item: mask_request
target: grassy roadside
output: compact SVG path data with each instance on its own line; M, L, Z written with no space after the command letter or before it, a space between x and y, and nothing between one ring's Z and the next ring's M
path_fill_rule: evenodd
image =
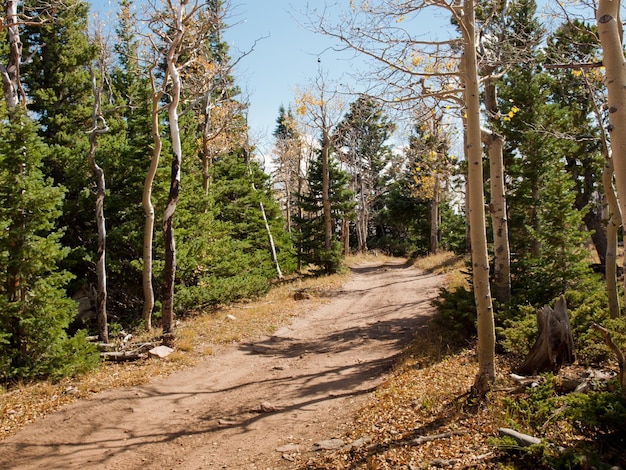
M245 303L239 303L207 311L190 312L178 322L175 352L165 359L146 359L125 363L105 362L97 370L79 377L65 379L57 383L46 381L18 384L7 390L0 388L0 440L14 433L22 427L76 400L90 397L103 390L138 385L160 376L166 376L179 369L192 366L225 345L253 337L268 334L318 303L327 301L328 293L342 285L350 275L347 273L321 277L293 277L276 286L263 298ZM383 262L388 258L382 257L356 256L346 260L351 265L372 261ZM293 294L298 291L307 292L309 299L296 301ZM140 333L135 339L140 342L150 340L150 334ZM154 330L153 335L159 335L158 331Z
M626 426L622 421L621 432L610 434L602 426L608 421L622 420L626 412L616 401L601 401L603 394L577 394L565 395L560 392L564 377L580 374L581 366L563 368L559 377L549 375L536 378L536 382L524 388L508 376L514 365L507 356L496 356L497 381L485 400L478 401L469 394L477 369L474 344L456 345L447 342L450 328L430 321L416 336L383 384L379 386L371 400L357 414L347 435L335 436L349 444L341 450L317 454L300 464L300 470L380 469L411 470L440 468L461 469L626 469ZM445 274L448 287L467 286L466 276L462 275L463 262L446 255L416 260L416 268ZM524 448L512 439L500 436L499 428L510 428L542 438L542 444ZM583 429L586 423L598 423L596 427ZM584 402L579 409L574 399ZM572 412L585 415L572 418Z

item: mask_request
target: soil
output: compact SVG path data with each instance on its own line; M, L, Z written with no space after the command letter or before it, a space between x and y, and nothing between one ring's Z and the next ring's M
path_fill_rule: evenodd
M294 468L309 457L319 442L342 437L349 428L355 414L371 395L403 348L427 321L433 312L431 304L443 282L443 276L425 273L400 262L370 263L352 268L353 276L340 290L333 292L320 304L313 300L302 300L311 304L309 311L268 337L223 347L197 365L144 385L121 390L110 390L72 404L33 423L2 442L0 449L0 468L13 469L47 468L54 469L88 468L93 469L279 469Z

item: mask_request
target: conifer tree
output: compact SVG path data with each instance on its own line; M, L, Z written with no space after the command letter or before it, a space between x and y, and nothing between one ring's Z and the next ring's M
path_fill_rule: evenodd
M390 147L386 144L395 128L391 121L383 113L382 108L370 98L362 95L356 101L351 104L348 112L335 130L332 143L337 150L337 157L345 166L351 178L351 186L356 198L356 231L359 251L365 253L368 248L367 242L370 232L370 221L376 216L373 212L377 198L381 196L389 179L388 171L390 162L393 156Z
M571 197L564 198L566 193L572 189L572 182L563 177L565 156L574 151L575 142L560 139L557 132L568 127L568 111L551 100L550 79L537 62L532 65L511 67L502 79L499 96L502 110L501 131L506 138L505 155L507 176L509 181L509 223L511 251L516 254L512 267L512 282L514 297L519 296L534 305L544 305L572 285L581 267L580 253L582 213L575 208ZM511 20L519 38L533 38L535 54L539 57L538 48L541 37L541 28L536 17L536 6L533 0L518 3L518 8L512 11ZM564 271L554 271L558 264ZM568 243L559 237L570 237ZM566 283L562 275L568 275ZM563 203L566 198L570 205ZM555 230L561 233L550 233Z
M292 218L294 217L297 204L295 200L296 196L302 190L302 144L301 137L298 131L296 121L291 108L286 110L282 104L279 108L279 114L276 121L276 125L273 135L275 139L275 157L274 162L276 166L275 175L283 193L282 199L284 206L284 210L286 222L286 229L290 234L292 231Z
M88 20L89 4L82 0L73 0L62 2L55 0L52 19L40 25L27 25L24 43L25 54L32 58L24 67L24 81L29 94L28 108L38 120L40 134L50 150L45 159L44 173L52 177L56 184L63 185L66 189L63 211L58 225L65 228L62 245L72 248L66 262L67 266L76 276L79 283L90 282L95 284L95 265L93 261L96 245L96 233L94 229L93 202L88 189L92 180L90 168L85 158L89 150L88 131L91 127L92 94L89 67L95 56L95 47L90 44L86 35Z
M307 176L307 192L299 195L299 205L302 210L302 216L296 218L299 240L302 247L302 256L305 262L313 264L321 268L327 273L337 272L341 265L342 253L342 247L338 240L338 232L339 222L345 219L352 220L354 216L354 193L349 190L349 177L347 173L339 169L338 162L332 157L328 161L329 181L329 199L331 211L331 246L329 250L324 237L325 228L324 211L322 198L323 182L323 167L321 158L315 159L310 163Z
M37 134L37 128L27 114L20 72L22 59L21 38L22 30L18 16L18 1L10 0L5 5L5 18L9 26L5 27L7 43L0 44L1 63L0 68L3 82L4 100L1 112L4 118L0 131L0 264L0 375L3 380L41 376L61 376L75 372L76 368L89 363L90 351L84 344L84 338L68 339L65 329L73 315L74 304L65 294L65 287L70 275L57 266L68 252L58 243L62 233L54 226L59 215L63 196L63 188L56 187L42 173L42 161L48 149Z

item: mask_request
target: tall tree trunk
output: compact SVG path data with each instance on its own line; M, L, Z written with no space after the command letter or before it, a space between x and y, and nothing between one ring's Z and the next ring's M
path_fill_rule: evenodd
M97 84L95 73L91 70L92 91L94 98L92 113L92 127L89 133L90 148L88 156L88 160L96 180L96 197L95 212L98 238L97 240L96 263L97 285L96 310L96 319L99 339L105 343L109 342L106 305L107 295L106 252L106 228L104 212L104 201L106 189L104 170L97 164L95 158L98 135L108 131L101 113L101 88Z
M275 245L272 233L268 221L264 207L263 202L259 199L259 204L262 217L266 231L267 232L271 258L274 264L277 274L278 279L283 279L283 275L280 267L276 252ZM254 182L251 182L251 186L253 191L257 194L257 190ZM248 165L248 172L252 179L252 173ZM247 150L245 153L247 154Z
M330 185L329 162L331 141L328 133L328 129L323 129L322 155L322 205L323 209L324 237L325 249L328 255L330 255L332 248L332 224L331 213L330 190ZM331 261L326 261L326 272L330 273L332 270Z
M6 64L0 62L0 73L3 85L3 95L10 123L17 122L18 116L17 107L25 107L25 99L21 84L20 69L22 54L22 44L19 29L18 6L19 2L15 0L8 0L5 4L6 31L9 48ZM24 245L25 241L20 234L24 231L19 229L13 237L12 246L16 248L8 253L10 258L7 268L6 281L7 299L12 302L26 299L26 291L20 279L19 266L23 261L12 254L22 252L16 247ZM24 175L26 171L25 165L21 164L18 168L14 169L15 173ZM16 226L23 226L23 210L22 212L22 221L13 221ZM22 192L27 191L23 187ZM20 329L19 325L16 330Z
M622 226L626 227L626 132L623 132L626 128L626 65L622 46L623 32L619 14L621 1L599 0L597 15L597 24L603 52L603 64L605 68L608 99L609 121L608 129L610 136L613 162L615 173L615 181L622 221Z
M163 229L165 248L165 256L162 310L162 320L163 334L167 342L173 342L175 320L174 309L174 291L176 268L176 254L175 237L173 223L174 214L179 200L182 157L182 148L178 116L178 112L182 83L178 68L178 49L182 41L184 33L183 24L183 18L185 2L181 1L176 10L175 27L176 32L171 40L167 55L167 70L171 80L170 99L168 106L168 112L172 150L172 158L169 195L163 218Z
M349 225L349 220L343 218L341 224L341 239L343 248L343 252L344 256L348 256L350 253L350 243L349 238L350 240Z
M496 87L491 77L493 71L489 69L485 83L485 105L491 129L483 132L483 142L488 150L490 166L490 181L491 197L490 210L493 229L495 263L494 268L494 296L499 302L506 303L511 300L511 277L510 252L506 198L503 151L504 138L494 131L498 113Z
M618 236L622 218L614 184L614 167L606 131L603 126L600 126L601 144L602 152L605 158L605 163L602 175L602 180L606 205L605 213L602 217L607 220L606 235L606 251L604 261L607 290L609 313L611 318L618 318L621 314L621 310L619 298L617 264ZM598 122L602 122L602 113L596 101L592 99L592 106Z
M203 128L202 145L202 177L204 194L208 196L209 190L209 180L210 178L209 173L211 161L210 146L210 138L209 140L211 124L211 109L212 109L210 92L207 93L205 98L206 100L204 112L204 118L205 120ZM213 91L211 87L209 91Z
M612 159L608 156L603 173L603 182L606 199L607 199L608 221L606 233L607 243L607 249L605 259L605 274L607 289L609 313L611 318L617 318L621 316L621 310L619 298L617 267L618 234L621 223L621 216L620 209L615 192L615 188L613 182L614 169Z
M153 240L155 213L151 198L153 184L158 167L162 146L159 127L159 113L160 103L163 95L163 91L157 91L153 71L151 70L150 74L152 89L151 130L153 141L153 147L150 165L144 181L142 200L145 218L143 241L143 260L142 281L144 298L143 313L144 328L149 332L152 328L152 314L155 302L152 280L152 268Z
M434 180L433 195L430 202L430 237L429 250L431 254L436 254L439 249L439 202L440 182L440 178L438 173L433 174Z
M474 294L478 317L477 325L478 335L478 357L479 369L473 387L476 394L483 395L488 391L495 380L495 329L489 278L489 262L487 248L484 201L479 91L476 50L474 0L465 0L463 7L464 12L462 26L464 41L462 64L465 88L466 122L465 145L468 157L469 213Z

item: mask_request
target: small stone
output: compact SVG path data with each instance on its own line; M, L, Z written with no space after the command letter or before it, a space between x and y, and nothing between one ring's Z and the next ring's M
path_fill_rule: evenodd
M314 443L312 447L313 451L326 450L334 450L339 449L345 445L345 442L341 439L329 439L327 440L319 441Z
M168 356L174 352L174 349L164 345L162 345L154 348L149 351L149 354L154 357L164 358Z
M227 320L233 321L237 320L237 316L236 318L235 316L231 314L227 314L226 317Z

